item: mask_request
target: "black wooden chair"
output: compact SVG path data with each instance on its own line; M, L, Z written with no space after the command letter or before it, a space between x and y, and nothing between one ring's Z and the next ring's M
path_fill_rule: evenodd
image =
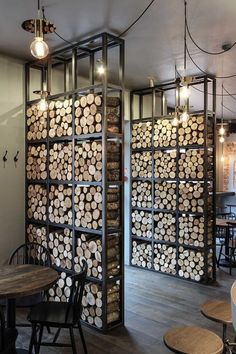
M52 265L50 252L43 246L37 243L33 242L29 242L21 245L13 252L9 259L8 264L17 264L21 265L26 264L31 264L44 266L51 267ZM47 293L43 292L37 294L19 298L16 301L16 307L21 308L29 308L41 302L46 298L47 300ZM17 323L16 326L19 327L31 327L31 323Z
M228 240L225 238L220 247L220 249L217 264L218 268L220 265L221 257L223 256L228 260L229 264L229 271L230 275L232 275L232 271L233 265L236 261L236 240L234 236L234 231L236 228L235 224L230 224L230 221L229 223L230 231L229 240ZM226 247L228 251L226 255ZM223 250L224 248L224 252Z
M87 354L87 350L85 341L80 321L82 306L82 299L87 271L87 263L83 260L83 267L81 272L71 276L72 282L70 298L68 302L43 302L32 308L29 315L28 319L32 324L32 332L29 350L29 354L32 354L33 345L36 349L36 354L39 354L40 346L72 347L73 354L77 353L73 329L78 325L79 332L83 346L84 353ZM53 327L58 329L52 342L42 342L43 330L45 326ZM57 343L57 340L61 329L69 329L71 341L71 344ZM37 327L41 328L37 339Z
M3 311L1 307L0 308L0 353L3 354L11 354L15 353L15 344L17 336L17 330L15 329L6 329L5 326L5 320Z

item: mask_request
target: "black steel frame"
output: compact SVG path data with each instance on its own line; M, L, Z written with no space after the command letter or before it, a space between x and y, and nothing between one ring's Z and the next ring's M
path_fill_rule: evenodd
M147 242L152 245L152 250L154 251L154 244L157 243L168 244L176 247L177 255L177 261L179 257L179 245L186 249L195 250L203 252L204 256L204 275L201 282L206 283L216 280L215 228L216 204L215 200L216 190L216 119L215 115L216 107L216 82L215 78L211 76L201 75L194 78L190 86L196 86L203 85L203 110L190 112L191 115L203 114L204 118L204 145L195 145L179 146L178 137L178 128L177 131L177 143L175 147L154 148L153 143L153 128L152 130L152 147L143 149L132 149L132 141L130 144L130 164L131 168L130 189L132 194L132 185L133 181L150 181L152 188L152 205L154 205L154 190L155 182L160 181L169 181L176 182L177 186L176 190L177 206L174 211L164 209L132 207L132 196L130 199L130 264L134 267L145 269L150 269L137 266L131 264L132 256L132 240ZM173 119L173 115L164 115L165 107L165 92L172 90L180 91L180 82L177 80L150 87L135 90L131 92L130 114L131 118L130 122L131 136L132 138L132 127L134 123L143 122L151 122L153 127L156 119ZM132 235L132 210L143 210L151 213L153 218L155 212L173 213L176 217L176 241L175 243L158 240L151 238L140 237ZM152 158L152 178L133 178L131 160L133 152L149 151L153 154L154 151L163 150L173 150L177 150L176 165L176 178L173 179L169 178L163 179L154 177L154 164ZM197 216L204 216L204 247L199 247L181 244L178 243L179 231L178 219L180 214L189 214ZM178 208L179 193L178 188L180 181L193 182L203 182L204 186L204 213L181 212ZM179 179L178 161L181 148L204 149L204 177L202 180L196 179ZM143 107L143 98L146 94L152 96L152 105L151 109L152 113L151 117L142 117ZM213 165L211 170L212 178L208 179L208 149L210 148L212 152ZM155 270L153 266L154 262L154 252L152 254L152 267L151 271L159 272L166 275L175 276L185 280L184 278L178 275L178 263L176 266L176 275L174 275ZM156 94L159 94L161 101L161 116L156 116ZM207 142L208 132L208 123L210 123L213 134L213 144L209 146ZM134 95L138 96L138 106L139 115L138 119L134 115ZM212 242L209 246L208 225L208 220L212 220L213 225L211 238ZM209 268L208 255L212 251L212 274L208 278L208 266ZM212 210L208 211L208 204L209 198L212 198ZM212 196L208 192L208 183L212 184ZM179 107L180 101L180 95L178 93L176 102ZM154 220L152 223L152 232L154 232ZM208 109L210 100L211 100L211 109ZM209 84L212 90L209 93ZM186 280L193 281L190 278Z
M91 277L86 278L88 282L92 282L99 283L102 287L103 298L102 296L103 306L102 317L103 325L102 332L106 332L110 329L124 324L124 212L123 208L124 200L124 187L123 183L124 159L124 117L124 85L125 51L124 40L109 33L104 32L81 41L72 46L68 46L51 54L49 58L43 61L33 61L25 64L25 114L28 106L38 102L38 100L30 100L30 68L41 71L41 89L51 92L52 74L52 70L59 65L63 64L64 72L64 92L48 96L48 101L63 97L71 97L73 102L72 115L73 118L72 123L73 134L70 136L50 138L48 133L46 139L35 140L27 141L27 123L25 126L25 132L26 136L25 145L25 154L27 162L27 156L28 146L43 143L45 143L49 152L49 147L52 142L71 142L74 148L76 141L90 140L99 139L102 143L102 182L79 182L74 180L74 154L72 165L73 172L72 181L60 181L50 180L49 175L49 159L47 162L47 174L48 178L46 181L38 180L25 180L25 189L26 193L25 204L25 216L26 220L25 227L25 236L27 240L27 226L30 223L47 227L47 238L51 227L63 228L68 228L72 230L73 240L73 259L75 256L77 233L85 232L92 235L94 234L101 237L103 250L102 255L102 263L103 275L102 280ZM74 193L76 185L100 185L102 189L103 205L106 206L107 202L107 188L111 186L118 186L120 189L120 216L121 220L119 229L107 227L107 209L105 206L102 213L103 228L99 230L88 229L74 226L74 210L73 213L73 225L66 225L51 223L48 219L44 222L28 219L27 214L27 190L28 185L38 183L46 186L48 195L51 184L64 184L72 186L72 205L74 205ZM111 133L107 132L107 121L103 118L102 125L102 132L77 136L75 133L75 128L74 119L75 115L74 102L78 94L98 92L103 96L102 114L106 118L107 100L107 95L114 94L120 98L120 118L121 120L119 133ZM103 63L107 68L109 49L117 47L119 51L119 60L118 64L119 78L119 83L116 85L110 83L107 69L102 77L101 83L95 85L95 55L100 51ZM121 164L120 181L114 182L108 182L107 177L106 165L107 163L107 141L111 139L119 141L121 148ZM107 237L113 233L119 234L120 242L120 272L118 276L108 277L107 272ZM117 282L119 280L120 288L120 320L107 325L107 288L108 284ZM80 87L77 78L77 70L80 63L79 60L84 58L89 58L89 77L90 85L86 87ZM70 64L71 66L71 73L72 89L69 91L70 77ZM59 271L70 273L72 271L55 267ZM47 118L47 134L49 131L49 115ZM84 322L84 324L99 330L99 329ZM72 53L68 58L68 52Z

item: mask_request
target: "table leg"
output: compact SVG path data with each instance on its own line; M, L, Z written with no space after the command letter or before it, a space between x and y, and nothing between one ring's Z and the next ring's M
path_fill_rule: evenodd
M7 314L7 327L10 328L15 328L16 326L16 304L15 299L7 299L6 316Z
M226 231L225 246L225 258L228 262L229 260L230 259L226 256L229 256L229 247L230 231L230 227L228 226L226 227Z
M7 302L6 311L7 323L7 327L10 328L16 328L16 303L15 299L8 299ZM19 349L17 347L15 353L20 354L27 354L29 350Z

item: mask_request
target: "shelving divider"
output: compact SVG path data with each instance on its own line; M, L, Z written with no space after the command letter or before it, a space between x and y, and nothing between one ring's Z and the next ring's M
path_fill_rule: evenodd
M25 203L26 222L25 235L26 241L37 241L47 247L51 252L55 268L61 275L57 285L49 291L50 300L67 301L70 293L70 275L79 270L83 257L87 260L89 267L83 300L82 321L96 330L105 332L124 323L124 213L123 209L124 193L123 177L124 165L124 126L123 122L124 108L124 40L107 33L101 33L51 54L47 60L27 63L25 67L25 114L26 118L25 131L26 180L25 185L26 194ZM98 171L97 160L92 173L88 172L88 180L84 177L83 170L79 164L80 180L76 174L78 163L76 152L78 145L82 150L82 158L85 163L88 158L83 144L91 145L94 141L101 149L101 179L94 179L94 170ZM64 146L72 145L70 162L66 163L66 172L71 172L71 179L52 179L50 175L50 152L54 154L54 144ZM34 72L38 72L41 78L41 91L47 82L49 109L46 113L40 112L37 106L39 100L31 99L31 87ZM82 59L89 59L89 75L90 85L81 88L78 70ZM46 178L42 180L37 165L39 155L31 155L30 146L42 155L41 148L44 143L47 152L45 166ZM62 76L64 92L53 94L52 91L54 75ZM65 193L57 210L58 218L49 219L50 210L54 210L59 189ZM100 56L106 69L102 77L97 77L95 62ZM82 120L85 108L89 110L92 128L88 125L84 126ZM114 50L119 50L117 67L110 67L109 55L114 58ZM110 83L111 77L107 76L112 70L119 73L116 85ZM63 263L58 243L55 237L56 233L62 242L63 256L68 261ZM109 148L114 148L118 157L115 161L108 158ZM97 200L93 205L92 211L87 209L92 198L91 189L97 196ZM46 205L44 209L41 192L45 188ZM43 228L46 228L46 241L39 237ZM101 128L94 118L97 114L101 116ZM64 114L70 118L68 124L62 124ZM108 178L108 164L114 167L116 174L112 175L110 166ZM88 214L92 221L86 221L86 227L82 222ZM52 119L60 117L55 128L52 123ZM57 103L66 113L57 112ZM98 247L99 251L81 247L82 243L84 247ZM93 99L92 103L86 102L89 95ZM46 125L46 136L42 137L42 132ZM81 248L88 258L79 254ZM50 242L55 242L52 250L49 246ZM60 265L55 264L55 259L60 259ZM76 110L78 105L81 109L81 115ZM84 201L80 197L87 198L90 192L89 199ZM68 206L64 207L66 195ZM92 104L95 113L90 112ZM80 210L80 219L76 216ZM95 150L96 157L100 151ZM52 126L56 134L51 132ZM41 221L43 214L46 219ZM82 99L87 103L82 105ZM108 191L111 197L108 201ZM79 127L80 133L75 129Z
M193 95L195 87L199 87L202 92L202 109L190 112L190 117L186 124L180 122L174 131L172 123L174 109L167 106L167 114L164 106L165 96L171 90L180 92L180 85L179 81L170 82L143 89L138 89L131 92L131 155L130 159L131 171L130 188L131 192L130 211L130 265L156 271L193 281L207 283L215 280L215 151L215 132L216 82L214 77L208 76L199 76L194 78L190 85ZM156 162L153 155L157 152L176 151L175 164L175 179L168 174L161 178L155 177ZM163 236L160 240L154 238L155 229L157 224L154 217L159 213L171 214L175 219L175 242L165 241L166 231L159 230ZM183 173L184 177L180 177L180 161L186 163L187 151L195 151L203 156L203 170L199 177L187 177L186 172ZM159 208L155 204L157 188L157 183L162 184L175 183L176 187L175 192L176 207L167 208L163 207ZM155 133L155 125L156 121L166 122L176 137L163 146L155 142ZM135 217L133 213L135 210L142 213L150 212L152 217L152 226L151 235L142 237L143 217L139 216L141 222L135 226ZM151 183L151 207L143 206L142 192L140 196L137 191L137 184ZM142 159L149 150L152 160L145 159L152 164L151 177L144 174L133 173L133 169L137 168L146 171ZM184 231L185 239L180 232L180 221L183 217L192 223L195 231L190 230ZM179 202L184 198L196 198L191 194L195 185L196 195L200 194L201 206L198 206L198 201L194 199L194 208L188 200L185 201L186 207ZM180 134L180 130L184 127L188 133L187 143L182 144ZM167 141L172 133L166 128L161 132L163 141ZM180 194L180 187L179 186L187 183L189 196ZM155 266L155 257L161 259L160 263L164 266ZM165 252L170 252L171 257L176 254L176 258L169 259ZM178 94L177 103L180 107L180 95ZM158 107L163 115L156 114ZM157 94L161 103L157 106ZM201 132L197 129L201 120ZM133 160L134 154L138 154L137 160ZM133 230L138 232L140 236L134 235ZM193 130L189 123L197 126ZM152 114L148 113L145 117L144 109ZM191 239L191 234L194 234L195 240ZM158 243L162 249L157 251ZM203 185L203 193L199 192L198 187L201 191ZM169 194L169 200L174 200ZM146 247L151 244L151 250ZM163 161L163 168L167 167ZM193 166L191 172L196 170ZM199 136L199 139L193 137Z

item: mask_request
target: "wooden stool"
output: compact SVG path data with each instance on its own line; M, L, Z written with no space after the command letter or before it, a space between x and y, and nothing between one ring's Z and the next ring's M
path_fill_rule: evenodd
M224 301L216 300L210 300L201 306L201 313L207 318L211 320L222 324L223 326L222 340L225 342L226 338L227 325L232 324L231 305L228 303Z
M175 328L168 331L164 336L164 343L172 352L182 354L222 354L224 346L221 338L214 333L206 329L201 328L197 327L182 327L178 328Z

